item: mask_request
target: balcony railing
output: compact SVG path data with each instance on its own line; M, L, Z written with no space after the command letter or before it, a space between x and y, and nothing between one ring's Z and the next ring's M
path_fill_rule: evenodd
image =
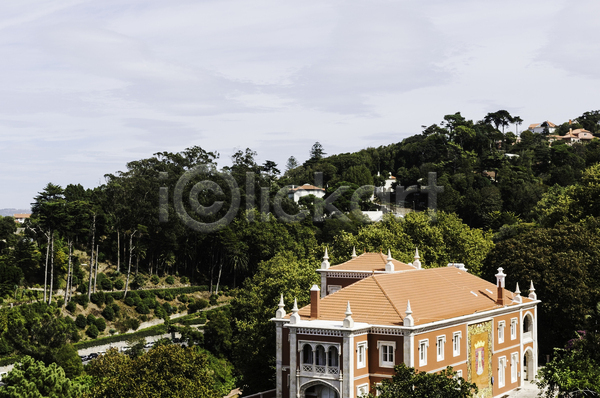
M311 365L313 364L302 364L301 370L301 374L310 375L323 375L338 376L340 372L339 366Z

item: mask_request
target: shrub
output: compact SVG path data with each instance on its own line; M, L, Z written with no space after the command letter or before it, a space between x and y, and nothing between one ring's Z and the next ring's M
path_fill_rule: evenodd
M143 300L143 304L147 306L151 309L155 309L158 305L158 303L155 298L146 298Z
M160 318L164 318L167 316L167 312L165 311L164 307L160 306L157 306L154 312L156 316Z
M143 287L146 281L144 277L140 274L136 275L138 276L135 276L131 285L133 289L138 289L141 287Z
M170 285L172 285L176 282L175 281L173 276L169 275L165 280L166 283Z
M178 295L178 300L183 303L187 303L189 300L188 296L184 294L183 294L179 296Z
M113 286L113 284L111 280L105 277L105 278L100 281L100 287L104 290L112 290Z
M78 292L83 293L81 294L86 294L87 292L87 285L84 283L80 283L82 284L79 284L76 290Z
M122 300L124 296L124 292L113 292L106 295L114 298L114 300Z
M88 298L86 294L80 294L82 295L77 295L72 297L72 301L74 301L79 304L85 307L88 303Z
M113 335L118 331L116 329L112 328L110 330L109 328L109 332L112 336Z
M129 306L133 306L134 304L134 299L133 301L132 297L129 296L124 299L124 303Z
M162 304L163 309L164 309L167 314L171 314L176 311L176 307L172 307L168 302L166 302Z
M113 288L117 290L122 290L124 287L125 282L121 279L116 279L113 284Z
M172 301L174 298L173 294L167 291L164 295L164 299L168 301Z
M204 299L197 299L189 304L188 305L188 312L190 313L194 313L207 307L208 307L208 301Z
M151 282L155 285L157 285L160 281L160 280L158 276L159 275L154 274L151 278Z
M76 312L77 305L74 301L70 301L66 306L66 309L73 314L74 314L75 310Z
M58 298L56 301L57 308L58 307L62 307L64 304L64 298Z
M107 294L105 296L105 304L108 305L112 305L114 301L113 295Z
M76 317L75 324L78 328L83 329L87 326L87 320L85 316L81 314L80 314Z
M87 317L87 321L86 319L88 325L90 325L94 323L96 319L96 318L93 314L89 314Z
M95 324L91 324L86 331L86 333L90 338L94 339L98 337L99 331L96 325Z
M135 306L138 306L142 304L143 302L143 300L139 297L134 297L133 300Z
M165 290L159 290L155 291L156 298L157 297L161 299L164 299L166 294Z
M111 321L113 321L115 317L115 313L112 307L107 305L102 312L102 316L108 320Z
M103 319L105 318L97 318L94 323L94 324L100 332L104 331L106 328L106 321Z
M120 306L119 308L118 304L114 303L112 305L112 309L117 317L120 312Z
M103 305L105 301L105 297L104 292L100 291L99 292L90 294L90 298L91 302L98 305L98 306L102 306Z
M211 295L209 299L210 304L212 305L216 305L217 303L218 296L215 294L211 294Z
M149 314L150 312L150 310L147 305L143 304L139 304L141 305L136 306L136 311L141 314Z
M187 284L189 281L188 277L184 276L183 275L180 279L180 283L185 284Z

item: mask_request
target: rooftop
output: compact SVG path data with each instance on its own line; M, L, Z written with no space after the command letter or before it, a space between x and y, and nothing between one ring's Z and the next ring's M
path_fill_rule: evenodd
M385 271L385 266L387 262L387 256L381 253L364 253L341 264L329 267L328 270L335 271ZM395 271L412 270L416 270L412 265L406 264L392 258L392 261Z

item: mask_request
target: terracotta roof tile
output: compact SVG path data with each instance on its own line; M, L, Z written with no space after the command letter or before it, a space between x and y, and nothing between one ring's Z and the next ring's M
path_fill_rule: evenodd
M350 301L353 319L358 322L380 325L401 325L408 300L410 300L415 325L453 318L500 307L495 303L497 289L495 285L478 277L453 267L415 270L408 272L375 275L359 281L337 292L327 296L320 301L320 320L342 321L345 316L346 304ZM299 311L301 319L310 320L310 304ZM511 306L514 294L504 289L504 303ZM523 297L523 302L528 302L529 298Z
M338 270L359 271L385 271L385 266L387 262L387 256L381 253L364 253L344 263L329 267L329 270L338 271ZM416 270L413 266L406 264L394 259L392 259L395 271L412 270Z

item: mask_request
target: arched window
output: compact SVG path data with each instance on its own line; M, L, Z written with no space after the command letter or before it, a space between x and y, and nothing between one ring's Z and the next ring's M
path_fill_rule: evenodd
M318 345L316 349L316 365L325 366L326 364L326 355L324 347L322 345Z
M522 324L523 330L523 339L532 339L533 337L533 319L531 315L532 314L526 314L524 317Z
M333 367L338 367L339 365L338 351L337 348L333 346L329 348L328 353L328 366Z
M303 353L302 357L303 361L303 364L313 364L313 355L312 346L309 344L305 344L302 351Z

